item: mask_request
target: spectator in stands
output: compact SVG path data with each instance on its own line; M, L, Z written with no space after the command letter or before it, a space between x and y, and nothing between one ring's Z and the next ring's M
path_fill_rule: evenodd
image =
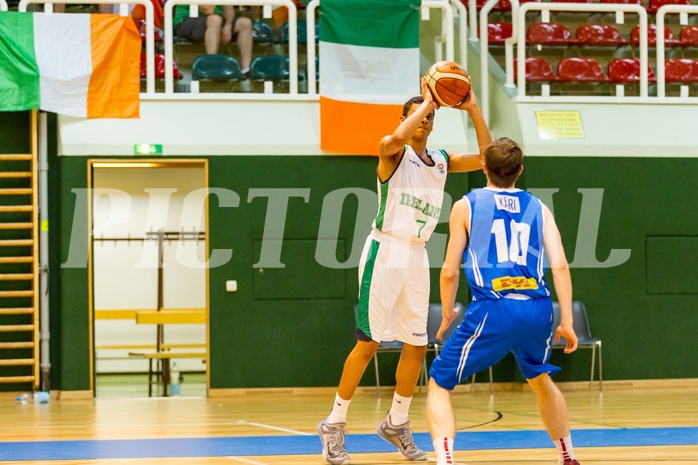
M233 5L218 6L208 5L199 5L200 16L195 18L189 16L189 5L178 5L176 9L173 22L175 36L205 44L207 54L217 54L221 45L228 45L232 40L236 40L240 53L240 63L243 74L248 76L252 55L253 40L252 35L252 22L248 17L236 16Z
M113 8L112 4L98 4L98 12L102 14L113 14ZM65 4L53 3L53 13L64 13L66 8Z

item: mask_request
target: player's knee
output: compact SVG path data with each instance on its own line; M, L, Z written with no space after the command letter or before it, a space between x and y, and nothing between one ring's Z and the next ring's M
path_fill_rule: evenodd
M375 354L379 346L379 344L374 341L367 342L365 341L358 341L353 351L352 350L352 355L355 357L361 358L364 362L368 362Z
M535 377L527 379L528 383L535 392L538 393L542 392L546 389L550 388L553 384L551 379L548 373L543 373Z
M425 357L427 349L427 345L421 346L416 346L409 344L404 344L403 349L403 354L412 358L421 360Z
M428 390L429 392L436 391L443 391L450 392L450 390L448 390L439 385L437 381L432 377L430 377L428 383Z

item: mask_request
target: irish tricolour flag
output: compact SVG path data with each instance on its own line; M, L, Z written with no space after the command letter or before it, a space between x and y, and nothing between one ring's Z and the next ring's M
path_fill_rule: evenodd
M411 97L419 94L419 25L421 0L322 0L320 20L320 72L321 150L347 154L378 154L378 146L382 137L393 132L399 123L402 105Z
M139 116L139 67L141 39L131 18L104 14L53 14L10 12L0 12L0 111L22 111L32 109L40 109L67 115L90 118L130 118Z

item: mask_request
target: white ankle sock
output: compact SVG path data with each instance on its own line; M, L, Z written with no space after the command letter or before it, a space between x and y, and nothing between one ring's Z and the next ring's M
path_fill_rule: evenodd
M409 408L411 403L412 397L403 397L395 392L392 404L389 415L390 417L390 421L393 426L397 426L402 425L408 421Z
M433 441L434 449L436 455L437 461L437 465L451 465L454 463L453 454L452 452L454 440L446 437L441 437L443 438L438 438Z
M558 463L561 465L566 461L571 461L575 459L572 443L570 434L566 437L554 440L553 441L555 445L558 452Z
M347 414L349 406L351 400L345 400L340 397L338 393L336 395L334 404L330 414L327 419L328 423L332 424L339 423L346 423Z

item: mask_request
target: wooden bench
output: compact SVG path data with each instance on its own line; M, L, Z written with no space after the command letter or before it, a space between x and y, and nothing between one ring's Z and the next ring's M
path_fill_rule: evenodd
M164 309L160 311L153 310L137 311L135 317L137 324L155 324L159 325L168 324L202 324L206 323L206 315L204 310L166 310Z
M167 350L161 350L156 352L129 352L129 356L140 357L147 359L149 367L148 384L149 397L152 397L152 388L153 384L158 384L162 383L163 387L163 393L167 396L170 379L170 360L181 358L200 358L205 363L207 363L208 354L207 351L201 351L183 352ZM153 360L157 361L159 365L155 382L153 380L153 376L154 372L152 364ZM205 344L187 344L193 348L198 347L206 349Z
M152 353L157 350L156 344L115 344L113 345L96 345L95 350L100 351L119 350L128 352L125 358L136 357L144 358L147 354ZM205 343L163 343L161 346L161 351L168 351L174 349L202 349L205 351L207 347ZM119 359L125 357L104 357L111 359ZM177 354L181 352L173 352Z
M180 358L207 358L206 344L163 344L163 348L159 351L147 352L143 352L129 351L129 356L153 359ZM180 348L201 349L205 349L202 351L171 351L172 348L182 349ZM151 349L155 349L154 345Z
M208 356L206 343L165 343L162 339L162 332L159 328L157 342L153 344L119 344L99 345L95 346L95 350L127 350L129 358L134 357L147 359L149 366L148 374L149 396L152 396L152 385L162 383L164 387L164 395L167 396L169 381L170 360L178 358L201 358L206 364ZM95 310L95 319L104 320L131 320L138 324L146 324L157 325L160 329L163 325L176 324L207 324L207 316L204 308L162 308L160 309L119 309ZM153 382L153 359L157 362L157 374L160 381Z
M197 324L206 323L206 313L204 308L163 308L159 310L152 308L145 309L108 309L94 310L95 320L134 320L140 324L158 324L157 320L163 321L159 324ZM155 318L154 314L160 315Z

